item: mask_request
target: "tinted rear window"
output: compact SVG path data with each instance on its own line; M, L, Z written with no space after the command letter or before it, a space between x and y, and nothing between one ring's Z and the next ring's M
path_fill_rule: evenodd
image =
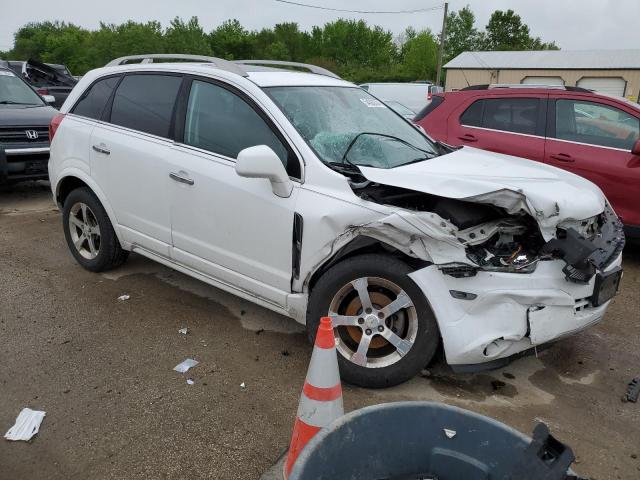
M535 98L502 98L500 99L485 99L474 102L460 117L460 124L467 126L474 126L497 130L533 135L537 133L540 108L540 100Z
M414 121L419 121L423 119L433 111L440 105L444 102L444 96L433 96L431 102L425 107L415 116Z
M475 102L470 106L467 109L460 118L460 124L467 126L474 126L478 127L482 126L482 116L484 100L480 100Z
M94 119L100 119L106 104L113 90L117 84L120 77L116 76L103 79L93 84L83 96L76 104L72 111L75 114Z
M163 137L169 136L172 115L174 106L182 80L181 76L176 76L149 74L127 75L117 88L114 98L111 113L111 123L144 132Z

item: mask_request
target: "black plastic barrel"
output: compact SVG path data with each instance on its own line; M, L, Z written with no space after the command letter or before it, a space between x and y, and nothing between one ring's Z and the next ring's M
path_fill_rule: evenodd
M562 476L548 474L555 465L553 456L562 450L545 452L545 447L553 451L553 447L532 444L532 439L513 429L491 418L448 405L429 402L399 402L368 407L349 413L318 433L302 451L288 480L417 480L493 480L535 478L573 478L568 467L573 460L573 455L567 447L562 455L570 458L564 466ZM544 475L531 476L536 468L544 469ZM565 447L553 438L548 437L560 446ZM526 454L532 452L534 459ZM546 427L540 427L547 433Z

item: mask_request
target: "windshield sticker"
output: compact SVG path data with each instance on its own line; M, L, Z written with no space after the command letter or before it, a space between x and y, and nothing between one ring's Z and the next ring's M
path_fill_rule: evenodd
M360 101L368 107L371 108L383 108L386 106L381 102L373 98L360 98Z
M13 73L8 71L0 70L0 76L14 76L14 74Z

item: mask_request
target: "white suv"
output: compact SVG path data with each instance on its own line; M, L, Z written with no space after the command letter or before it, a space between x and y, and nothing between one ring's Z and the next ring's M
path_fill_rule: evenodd
M312 340L321 316L332 316L343 379L362 386L381 387L405 381L429 363L441 341L448 363L459 370L504 364L514 355L601 321L621 279L622 226L599 189L587 180L561 170L525 160L469 148L456 149L437 143L365 91L318 67L298 65L312 73L281 69L281 62L234 63L212 58L188 58L192 63L152 63L159 55L148 55L141 63L110 66L89 72L79 82L52 123L50 173L53 194L63 213L63 228L71 253L84 268L98 272L119 266L130 250L306 324Z

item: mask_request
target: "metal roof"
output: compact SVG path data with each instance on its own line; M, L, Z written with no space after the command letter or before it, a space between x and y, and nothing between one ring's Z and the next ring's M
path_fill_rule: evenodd
M627 50L585 50L577 51L561 50L555 51L551 50L539 51L498 51L464 52L446 64L443 68L452 69L565 69L591 70L596 69L640 69L640 49L629 49Z

